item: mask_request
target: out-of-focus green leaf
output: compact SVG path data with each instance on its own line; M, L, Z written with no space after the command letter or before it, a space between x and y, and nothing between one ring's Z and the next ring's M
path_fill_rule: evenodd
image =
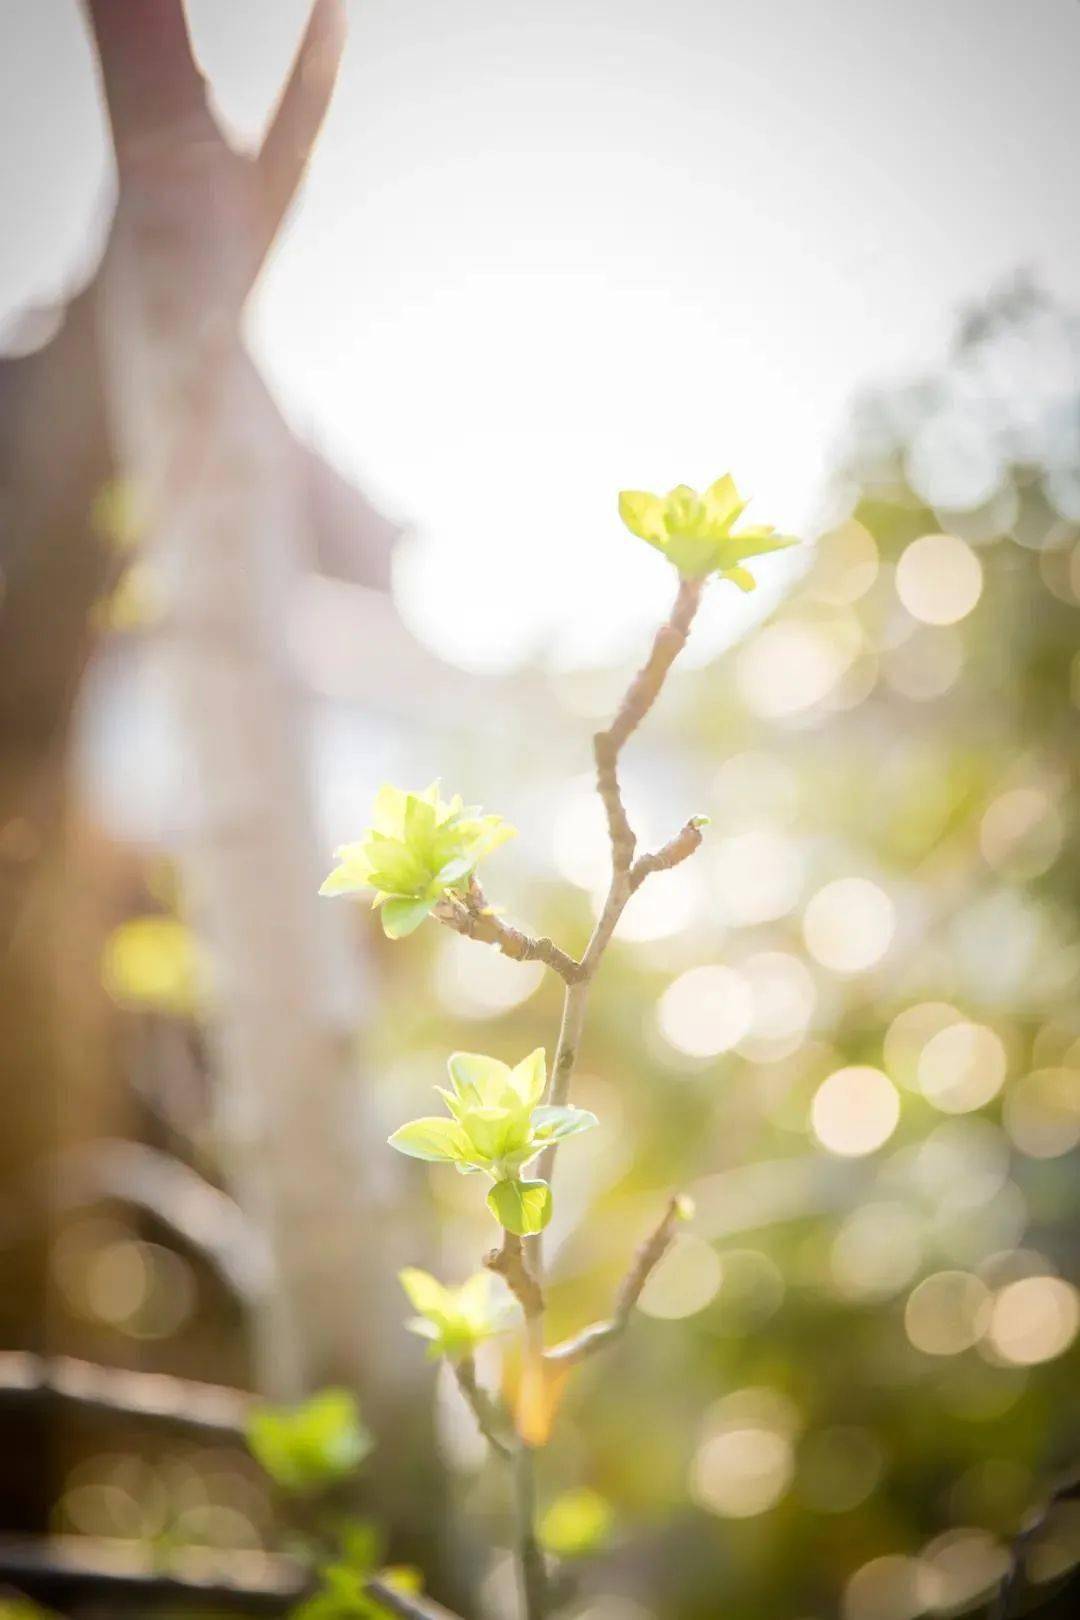
M598 1551L609 1541L614 1521L614 1513L608 1499L587 1486L561 1493L550 1504L541 1517L539 1531L541 1542L550 1553L563 1558L581 1557Z
M352 1475L370 1452L373 1443L360 1418L358 1403L351 1391L327 1388L296 1407L257 1406L248 1417L246 1438L252 1454L275 1483L285 1490L305 1494L324 1489Z

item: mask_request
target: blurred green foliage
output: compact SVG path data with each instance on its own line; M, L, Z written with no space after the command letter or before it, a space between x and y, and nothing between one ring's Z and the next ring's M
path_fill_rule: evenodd
M371 1450L372 1440L361 1422L356 1396L347 1390L327 1388L296 1407L258 1406L250 1413L247 1424L247 1441L253 1455L275 1484L287 1491L302 1493L319 1492L352 1476Z
M633 904L595 986L575 1100L602 1120L589 1155L560 1165L550 1234L552 1335L573 1331L604 1309L664 1192L686 1186L699 1213L648 1287L628 1335L566 1383L541 1482L551 1511L565 1482L610 1504L616 1530L605 1554L585 1561L581 1615L616 1619L865 1620L978 1611L1001 1574L1007 1543L1056 1475L1080 1457L1077 1144L1080 1140L1080 819L1077 814L1080 611L1080 337L1075 323L1034 295L1006 296L969 322L942 374L862 400L836 471L831 509L797 583L770 620L706 669L684 674L626 758L626 794L650 844L666 836L688 802L709 810L712 826L699 859ZM496 962L484 948L433 931L389 977L379 1054L388 1096L420 1096L450 1039L506 1055L550 1039L560 986ZM575 950L586 937L603 861L590 878L588 780L550 791L534 737L459 765L531 835L549 831L551 857L498 888L511 917ZM430 1179L448 1255L485 1239L455 1180ZM1058 1519L1055 1556L1031 1553L1037 1595L1051 1595L1080 1556L1080 1525ZM486 1526L502 1512L496 1486L469 1452L460 1463L464 1512ZM604 720L607 685L586 675L562 682L576 710Z

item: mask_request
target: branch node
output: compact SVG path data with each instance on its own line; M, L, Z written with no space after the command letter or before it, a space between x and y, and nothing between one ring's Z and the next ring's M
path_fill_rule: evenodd
M483 1262L486 1268L503 1277L520 1304L528 1322L533 1322L541 1316L544 1308L543 1291L527 1263L522 1239L509 1232L505 1232L502 1247L491 1251L485 1256Z
M616 1338L625 1330L632 1312L648 1279L672 1243L678 1225L685 1217L688 1202L680 1195L671 1195L660 1222L641 1244L617 1293L612 1315L609 1319L589 1325L578 1333L545 1351L543 1356L547 1362L571 1365L593 1354Z
M480 1432L496 1452L505 1459L512 1455L514 1448L507 1436L505 1416L497 1403L478 1383L475 1363L470 1355L452 1365L458 1386L472 1412Z
M703 830L708 818L697 816L689 819L676 835L657 850L642 856L635 862L630 871L630 893L635 892L647 877L657 872L674 868L694 854L703 842Z
M463 899L447 893L435 907L433 913L437 920L465 937L493 946L510 959L518 961L539 961L556 973L568 986L578 981L583 975L583 966L546 936L533 937L507 923L490 907L478 882L474 877Z

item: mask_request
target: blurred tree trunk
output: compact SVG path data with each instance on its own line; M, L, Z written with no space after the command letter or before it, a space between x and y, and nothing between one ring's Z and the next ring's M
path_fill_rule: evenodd
M222 1160L241 1204L269 1235L277 1283L255 1325L258 1382L282 1397L332 1377L387 1390L401 1383L400 1361L386 1347L387 1222L379 1219L362 1085L352 1045L359 1000L341 912L319 901L320 853L310 800L303 705L288 650L288 613L308 550L292 439L245 352L240 329L244 301L301 174L336 75L342 18L336 0L320 0L263 151L255 161L236 154L219 135L190 51L180 0L89 0L113 131L120 182L117 213L100 276L98 329L118 460L137 509L149 514L147 547L166 606L161 657L184 765L184 801L177 808L182 876L192 921L210 946L217 980L214 1028Z
M50 1240L53 1226L52 1187L44 1171L69 1126L71 1044L61 965L67 926L67 738L73 702L90 644L88 613L104 577L104 559L88 524L92 492L109 455L97 378L95 328L89 300L76 299L58 336L45 350L0 367L0 1043L4 1058L4 1127L0 1139L0 1347L39 1351L47 1349ZM20 1467L0 1469L0 1522L9 1530L36 1531L46 1525L63 1465L46 1412L28 1405L5 1415L3 1449Z
M53 1163L74 1111L89 1138L116 1130L116 1094L93 1097L83 1034L64 995L65 934L70 925L67 823L70 720L92 639L91 612L113 566L93 520L104 486L120 475L149 515L146 548L168 596L162 651L185 773L180 856L187 901L218 966L214 1052L224 1172L247 1213L266 1230L279 1279L255 1325L257 1381L280 1396L331 1379L359 1387L372 1425L385 1438L373 1487L380 1517L395 1527L394 1554L419 1560L433 1576L445 1562L445 1503L423 1405L410 1398L419 1362L399 1352L395 1245L409 1246L408 1228L392 1195L393 1157L371 1143L369 1091L352 1045L363 995L344 937L348 916L316 897L321 870L308 789L303 704L288 657L287 614L309 543L296 446L242 346L242 306L299 181L332 87L340 46L337 0L320 0L259 159L243 159L221 139L191 54L180 0L86 0L106 90L120 181L115 223L102 268L46 349L0 367L0 858L0 1025L8 1081L0 1160L4 1192L25 1195L28 1170ZM4 1345L47 1351L51 1188L38 1177L38 1207L16 1209L25 1242L11 1243L11 1199L0 1210L0 1330ZM45 1530L65 1466L46 1410L25 1406L3 1435L8 1452L23 1459L0 1480L0 1517L6 1530Z

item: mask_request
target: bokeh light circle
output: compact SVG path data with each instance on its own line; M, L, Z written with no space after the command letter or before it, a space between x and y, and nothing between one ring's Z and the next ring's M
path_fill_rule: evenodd
M942 1356L956 1355L973 1346L979 1339L989 1320L991 1304L990 1294L984 1283L972 1273L955 1270L934 1273L919 1283L909 1296L905 1307L904 1326L911 1345L929 1355Z
M1056 1358L1071 1346L1080 1328L1080 1298L1075 1287L1061 1278L1043 1275L1022 1278L1005 1286L994 1299L987 1331L988 1347L1002 1360L1015 1366L1030 1366Z
M934 534L925 536L910 543L900 557L896 569L896 589L902 604L914 618L931 625L951 625L966 617L976 605L982 592L983 578L982 567L973 549L963 540L954 535Z
M869 1066L852 1066L833 1072L818 1089L811 1104L811 1124L818 1141L830 1152L843 1157L861 1157L876 1151L889 1139L898 1124L900 1116L900 1099L895 1087L882 1070Z
M706 1058L728 1051L749 1031L754 1014L753 993L745 978L733 968L717 964L707 964L689 969L672 982L662 996L657 1011L660 1032L671 1046L691 1057Z
M895 928L895 909L890 898L880 886L868 879L852 877L833 881L817 891L808 903L803 920L803 936L810 954L823 966L838 974L849 975L865 971L877 964L888 950Z

